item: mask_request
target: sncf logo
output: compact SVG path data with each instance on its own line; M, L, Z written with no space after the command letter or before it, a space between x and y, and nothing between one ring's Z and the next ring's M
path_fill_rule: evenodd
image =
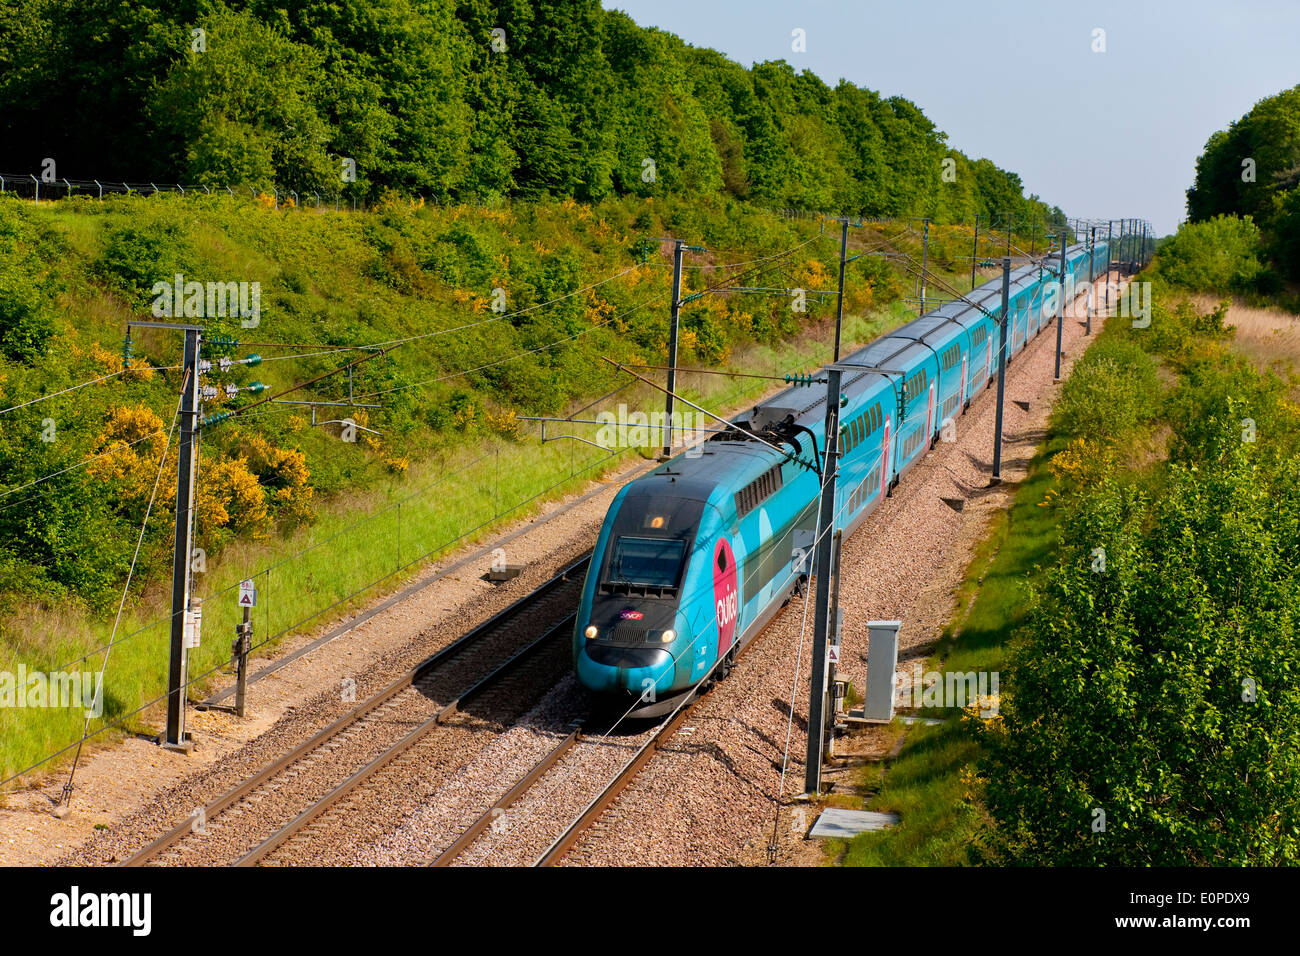
M643 613L639 611L631 609L624 609L620 614L620 618L624 620L641 620L643 617Z

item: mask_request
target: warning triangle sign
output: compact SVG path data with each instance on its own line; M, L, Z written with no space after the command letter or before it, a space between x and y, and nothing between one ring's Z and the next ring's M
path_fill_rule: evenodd
M252 594L248 592L241 593L238 604L241 606L252 606Z

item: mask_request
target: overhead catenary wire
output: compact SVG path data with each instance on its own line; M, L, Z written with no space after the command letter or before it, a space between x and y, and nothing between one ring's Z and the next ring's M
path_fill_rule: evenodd
M795 246L772 255L739 262L718 264L684 265L683 270L708 271L732 268L759 263L786 256L824 237L822 234L818 234Z
M131 365L115 372L54 392L46 394L11 407L0 409L0 416L89 386L107 381L130 372L141 372L147 370L152 372L178 370L182 366L163 366Z
M409 384L363 393L353 397L358 400L389 394L438 383L494 367L554 348L609 325L645 308L663 301L667 298L669 294L665 293L628 308L619 314L604 319L576 333L561 338L541 346L513 353L499 360L471 368L451 372L432 378Z
M78 390L82 388L109 380L126 373L132 369L125 368L116 372L51 393L41 396L11 407L0 409L0 415L14 411Z

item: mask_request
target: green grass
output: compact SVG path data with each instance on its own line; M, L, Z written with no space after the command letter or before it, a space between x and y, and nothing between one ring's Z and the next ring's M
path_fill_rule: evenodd
M861 783L865 791L875 791L865 808L900 814L901 822L897 828L860 835L850 841L828 841L827 856L849 866L948 866L969 864L986 818L973 791L973 773L980 749L963 723L969 719L948 710L923 709L918 713L946 719L942 725L910 727L902 750L882 776L879 766L864 767ZM1005 667L1007 643L1027 612L1027 585L1051 559L1056 533L1055 517L1050 507L1039 507L1054 480L1045 464L1064 444L1056 438L1042 447L1031 463L1027 478L1018 486L1011 509L996 514L990 532L978 546L959 591L957 612L925 670L1000 671Z

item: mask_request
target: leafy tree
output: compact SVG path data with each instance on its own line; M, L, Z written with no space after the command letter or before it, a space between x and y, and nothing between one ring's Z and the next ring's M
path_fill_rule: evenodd
M1001 698L1001 722L986 731L992 751L984 770L989 806L1000 826L1000 852L1008 861L1041 865L1120 865L1293 864L1300 859L1300 754L1292 744L1300 732L1300 692L1293 677L1300 666L1300 646L1291 638L1300 626L1300 495L1296 462L1260 454L1240 440L1239 414L1215 418L1212 453L1197 456L1196 464L1174 464L1159 499L1153 501L1109 476L1070 507L1062 532L1062 556L1037 597L1030 626L1014 657L1012 680ZM1105 569L1097 570L1097 548L1105 549Z
M1247 114L1231 124L1227 130L1213 132L1196 164L1195 182L1187 191L1188 216L1192 223L1207 222L1218 216L1250 217L1261 227L1270 251L1283 273L1300 279L1300 258L1295 252L1300 243L1300 218L1293 212L1300 201L1291 198L1300 187L1300 85L1259 101Z
M1250 217L1240 218L1224 215L1201 222L1184 224L1175 236L1162 245L1155 268L1157 273L1172 284L1195 291L1252 292L1260 287L1265 267L1259 261L1261 242L1260 231Z
M328 129L317 108L315 91L323 64L320 53L290 40L281 29L263 22L250 13L221 10L205 20L206 51L187 51L183 60L173 67L151 98L148 110L161 131L182 149L184 178L208 185L247 184L268 189L274 184L299 191L326 188L337 181L336 165L327 153Z
M939 221L969 220L976 212L1013 212L1021 223L1051 212L1035 197L1023 198L1018 177L958 153L914 104L841 82L834 88L781 60L747 68L587 0L188 0L158 8L115 0L17 0L0 14L0 138L9 150L6 166L34 169L48 156L81 178L177 181L331 194L341 189L374 201L390 188L443 202L557 196L593 203L609 195L726 194L771 206L792 206L879 216L928 216ZM958 164L955 182L939 178L945 157ZM345 159L355 164L356 185L343 182Z

